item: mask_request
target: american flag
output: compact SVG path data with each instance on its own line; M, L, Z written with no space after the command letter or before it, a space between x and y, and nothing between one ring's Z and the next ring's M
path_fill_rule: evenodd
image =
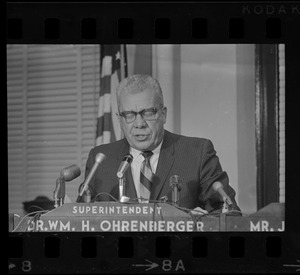
M116 89L120 81L125 77L127 77L127 60L126 45L100 45L100 84L99 99L97 123L96 138L96 145L104 144L119 140L122 136L121 130L116 117L117 108L116 99Z

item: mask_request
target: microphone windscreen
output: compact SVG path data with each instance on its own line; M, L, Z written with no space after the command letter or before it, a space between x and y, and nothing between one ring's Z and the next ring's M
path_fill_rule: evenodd
M76 165L74 164L65 168L61 171L61 177L66 181L70 181L80 176L81 172L80 168Z
M182 179L177 175L172 175L169 180L170 187L174 187L172 186L177 185L178 190L180 191L182 187Z
M125 161L129 163L130 165L133 159L133 156L130 154L128 154L124 156L123 161Z
M133 156L130 154L126 154L128 155L125 155L121 163L120 164L119 169L118 167L117 176L119 178L123 178L123 175L128 168L131 163L133 159Z
M217 181L218 182L214 182L212 187L214 191L216 191L217 192L219 188L223 188L223 187L222 183Z
M99 164L105 160L106 156L102 153L98 153L95 158L95 162L99 163Z

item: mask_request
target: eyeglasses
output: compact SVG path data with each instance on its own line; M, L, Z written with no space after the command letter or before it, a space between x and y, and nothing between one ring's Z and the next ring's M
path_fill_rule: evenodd
M116 115L119 115L123 117L126 123L131 123L135 121L136 117L138 114L141 115L142 118L147 121L155 120L157 117L156 118L156 113L163 107L161 104L160 106L153 108L144 109L139 112L129 111L120 112Z

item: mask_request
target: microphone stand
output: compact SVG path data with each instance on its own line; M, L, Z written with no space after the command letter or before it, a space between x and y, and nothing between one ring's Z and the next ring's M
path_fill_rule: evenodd
M172 175L170 179L170 186L172 189L172 205L176 207L180 206L179 205L179 192L181 191L182 187L182 179L177 175Z
M125 191L125 186L126 182L124 177L122 176L123 177L118 177L119 179L119 201L122 203L128 202L130 199L129 197L125 196L124 197Z
M176 184L175 183L173 187L172 198L172 202L174 206L178 207L180 205L178 204L179 198L178 185Z
M228 210L232 210L233 206L232 202L225 197L223 197L223 202L222 213L226 213L230 211Z
M65 190L65 181L63 177L61 177L56 180L56 187L53 193L54 205L55 209L56 208L63 205L64 204Z

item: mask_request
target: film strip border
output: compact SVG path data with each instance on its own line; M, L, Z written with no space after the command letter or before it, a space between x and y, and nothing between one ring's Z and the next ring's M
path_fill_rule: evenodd
M43 30L40 37L47 41L64 40L64 35L63 31L64 27L62 20L55 18L45 18L42 23ZM139 22L135 22L134 18L119 18L116 23L117 27L116 34L118 39L132 39L136 37L136 27ZM83 18L79 24L78 33L80 33L80 37L78 39L88 40L97 38L99 34L98 29L98 22L96 18ZM190 33L191 38L196 39L209 39L208 24L209 23L207 18L194 18L189 21L190 25L187 29ZM171 39L171 20L168 18L155 18L152 23L153 27L152 31L154 39ZM234 39L241 39L245 38L245 18L230 18L227 23L227 38ZM265 32L264 33L265 38L274 39L278 39L282 38L282 26L280 18L275 17L273 18L267 18L264 23ZM8 23L7 34L8 39L14 40L16 41L23 38L23 27L26 23L20 18L9 18L7 22Z
M247 2L233 3L221 2L219 3L191 3L187 4L183 2L169 3L100 3L40 3L37 7L37 3L7 3L7 43L22 43L30 41L30 43L99 43L106 42L129 43L168 43L172 42L187 43L216 43L223 41L230 43L247 43L252 42L279 43L286 39L297 40L295 36L299 31L300 4L289 2L276 3L264 2L251 3Z
M282 43L286 45L286 70L287 74L286 97L288 103L286 120L294 123L297 106L294 97L299 82L298 69L299 61L300 3L294 2L259 2L223 3L117 3L7 3L6 38L7 44L45 43L43 44L60 43L90 44L97 43L149 43L153 44L184 43L198 44L221 43ZM9 233L9 273L108 273L112 272L127 273L154 272L158 273L240 272L297 272L300 268L299 232L300 228L296 218L299 207L296 194L300 194L294 171L297 171L296 161L287 163L286 172L287 189L286 194L286 231L279 234L273 232L265 233L228 233L222 232L177 234L155 233L133 234L125 233L89 234L84 232L67 234L47 233ZM298 143L297 134L289 132L289 126L287 122L287 158L298 150L293 145Z
M242 236L235 234L205 234L188 236L184 234L169 235L165 233L159 234L152 234L141 236L129 234L91 234L84 233L71 235L63 234L46 234L15 236L10 239L9 254L9 267L11 273L20 273L24 272L41 273L88 273L92 272L105 273L117 272L124 273L157 272L210 272L214 271L221 272L231 271L238 272L284 272L295 271L300 268L298 263L285 257L288 253L288 248L283 245L282 235L276 234L269 235L265 234Z

